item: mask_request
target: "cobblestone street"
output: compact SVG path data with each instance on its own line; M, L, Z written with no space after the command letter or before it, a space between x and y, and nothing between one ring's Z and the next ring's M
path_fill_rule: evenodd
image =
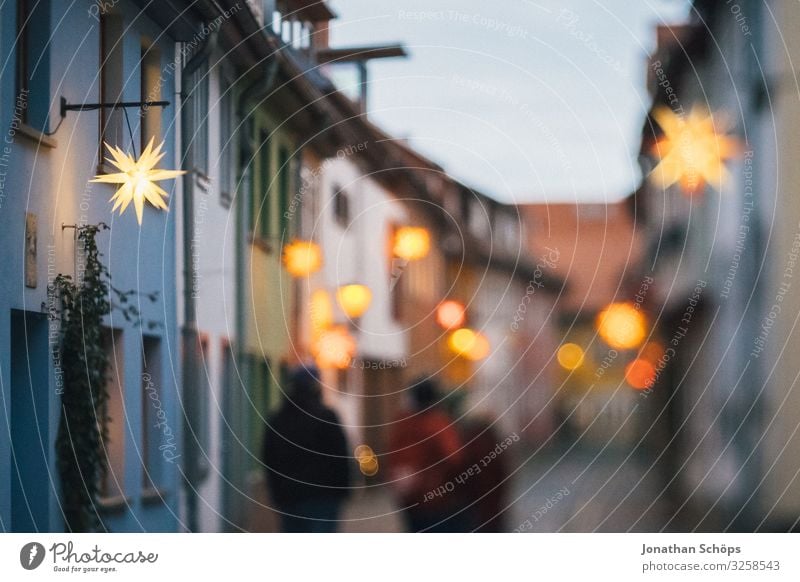
M506 515L506 524L509 531L532 532L646 532L661 531L670 518L654 469L648 473L649 464L636 453L630 455L621 449L591 450L577 446L570 450L565 449L543 451L523 464L513 476L508 500L510 507ZM340 531L351 533L378 532L404 532L402 519L388 489L384 487L356 493L346 504Z
M348 501L343 512L340 530L347 533L399 533L404 531L402 518L390 493L386 487L380 487L369 490L369 492L359 491Z
M647 472L649 465L637 455L609 448L604 451L584 449L577 446L570 450L541 452L522 466L515 475L511 491L511 500L515 500L508 514L507 523L512 530L536 532L645 532L660 531L669 519L655 472Z

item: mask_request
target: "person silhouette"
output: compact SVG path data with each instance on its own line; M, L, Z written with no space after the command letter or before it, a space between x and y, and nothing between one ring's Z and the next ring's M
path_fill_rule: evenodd
M265 466L267 482L273 503L281 516L281 528L283 532L336 532L342 504L348 496L351 480L347 441L337 414L323 403L318 371L314 368L302 367L294 370L290 375L288 394L278 411L268 420L263 443L262 460Z
M390 481L402 507L408 530L412 532L446 532L461 531L458 496L451 494L452 479L461 463L461 441L450 417L436 405L438 400L438 387L433 379L421 379L412 384L409 391L412 406L393 423L389 438L389 452L387 458Z

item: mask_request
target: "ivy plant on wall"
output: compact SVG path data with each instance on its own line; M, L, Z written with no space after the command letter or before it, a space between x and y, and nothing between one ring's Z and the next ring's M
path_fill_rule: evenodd
M101 223L77 227L77 252L81 253L83 269L77 279L68 275L58 274L49 290L52 304L57 306L56 318L60 319L60 359L63 376L63 387L59 424L55 446L61 489L61 498L67 532L94 532L102 526L98 508L101 484L106 468L105 444L107 437L106 404L108 400L107 379L110 363L104 340L104 319L116 305L120 308L126 320L130 321L134 318L140 322L139 311L129 300L132 291L122 292L111 286L109 269L103 264L96 240L97 233L110 227ZM113 304L110 297L111 292L119 303ZM153 301L158 297L149 293L148 298Z

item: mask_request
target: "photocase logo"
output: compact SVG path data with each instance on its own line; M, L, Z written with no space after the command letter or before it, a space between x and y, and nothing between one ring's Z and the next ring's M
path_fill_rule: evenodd
M40 566L44 559L46 552L44 547L42 544L35 542L30 542L23 546L20 552L20 562L23 568L27 570L33 570Z

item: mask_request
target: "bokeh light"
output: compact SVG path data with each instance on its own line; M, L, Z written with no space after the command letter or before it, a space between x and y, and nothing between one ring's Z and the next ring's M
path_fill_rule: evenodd
M596 321L597 330L602 339L610 346L616 349L633 349L641 345L647 334L647 323L643 314L630 303L613 303L598 314Z
M370 445L362 444L355 448L354 455L359 465L359 468L362 474L366 476L373 476L378 473L379 466L378 459Z
M707 182L719 192L729 177L729 173L725 166L725 161L737 154L740 148L736 139L716 130L714 117L701 107L695 106L687 116L678 114L668 107L660 107L654 110L653 116L665 134L655 145L653 151L661 159L649 178L662 188L666 188L677 182L687 194L693 194L700 191Z
M651 387L655 381L656 377L656 371L654 365L648 361L641 358L637 358L628 364L625 371L625 379L630 386L638 390L643 390Z
M350 318L357 318L364 314L370 306L372 298L372 292L367 286L359 284L351 284L340 287L337 291L337 300L344 313Z
M469 328L462 328L453 332L448 339L448 345L453 352L470 360L477 361L486 358L489 354L491 350L491 346L488 340L484 335Z
M311 241L302 241L298 240L289 244L284 247L283 259L286 270L294 277L305 277L319 270L322 265L322 253L319 245Z
M583 364L585 357L584 350L578 345L574 343L564 343L559 349L557 353L557 360L562 367L567 370L574 370L578 368Z
M649 362L654 365L664 356L664 348L659 342L649 342L641 348L639 357Z
M461 327L465 323L466 317L466 309L462 302L452 300L448 300L443 302L437 307L436 318L438 324L445 329L452 329Z
M329 292L320 289L313 292L310 301L309 315L314 336L318 338L324 331L332 325L333 321L333 307Z
M405 226L397 229L395 236L393 251L395 256L408 260L418 260L424 258L428 254L430 247L430 236L426 228Z
M326 330L322 333L316 344L316 360L318 365L322 368L332 368L343 369L349 366L356 352L356 341L344 326L337 326Z

